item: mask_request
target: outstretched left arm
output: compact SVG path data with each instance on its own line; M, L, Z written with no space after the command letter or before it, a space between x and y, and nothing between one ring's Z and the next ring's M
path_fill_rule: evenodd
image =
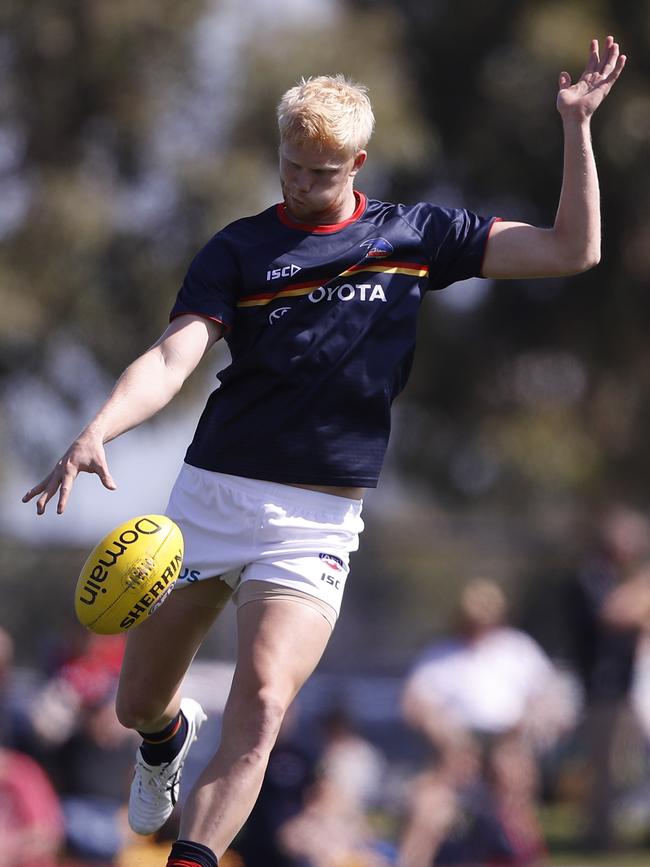
M598 178L590 134L591 117L622 72L626 61L613 37L607 36L604 57L600 58L598 40L592 40L589 61L580 79L573 85L568 71L560 74L557 107L562 118L564 131L564 166L562 187L555 222L552 228L539 228L524 223L500 222L494 224L487 246L482 276L496 278L518 278L560 276L581 272L597 264L600 258L600 204Z

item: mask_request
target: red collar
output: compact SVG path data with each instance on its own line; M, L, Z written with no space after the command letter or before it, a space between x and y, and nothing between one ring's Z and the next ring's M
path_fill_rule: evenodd
M364 193L355 190L354 195L357 203L354 211L352 215L344 221L333 224L322 224L304 223L293 219L289 214L284 202L280 203L276 206L278 217L282 223L292 228L307 232L321 234L327 234L339 231L359 219L365 210L367 202L367 198Z

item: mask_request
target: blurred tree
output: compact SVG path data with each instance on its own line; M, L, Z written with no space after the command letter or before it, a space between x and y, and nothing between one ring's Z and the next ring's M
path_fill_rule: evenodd
M409 434L394 444L398 460L419 477L424 467L439 492L464 499L491 494L519 505L523 494L592 496L619 487L643 497L650 464L645 444L650 433L643 395L648 378L646 333L650 314L647 286L650 275L649 237L650 171L647 148L650 137L650 4L579 0L548 3L499 0L488 5L461 0L399 0L405 21L404 56L417 86L417 102L441 145L427 160L394 176L396 196L431 198L512 219L552 224L561 178L561 125L554 107L558 72L566 67L576 79L585 65L590 38L614 33L631 59L622 82L594 121L594 136L601 177L604 223L603 260L597 269L579 277L562 280L500 282L486 289L454 287L436 298L422 318L419 354L403 411ZM376 10L383 4L364 2L355 5Z
M134 355L134 347L161 330L166 303L151 303L163 286L170 299L180 271L179 257L187 255L188 233L175 231L171 206L179 192L156 161L151 142L154 132L153 80L181 61L184 34L199 14L201 3L142 2L131 4L107 4L93 0L68 0L56 6L40 0L3 4L0 60L6 73L0 125L0 298L2 305L0 368L4 396L16 394L16 384L51 392L72 412L89 398L83 386L98 386L83 375L93 363L101 369L118 370ZM77 345L80 358L93 347L87 366L77 368L80 388L74 388L75 373L64 376L54 359ZM187 231L196 227L190 195L184 196ZM30 438L14 437L12 445L32 450L38 437L35 429Z
M11 448L47 464L128 362L159 334L190 258L212 233L232 219L268 206L280 196L276 176L277 144L274 110L278 95L302 76L335 69L353 75L371 74L379 112L388 117L377 139L378 161L413 166L426 155L425 134L407 98L400 64L388 70L383 59L401 19L388 9L376 20L323 0L306 11L287 1L272 9L262 0L254 0L247 17L234 0L195 0L182 4L144 0L131 4L107 4L99 0L67 0L55 8L43 0L11 1L2 8L3 39L0 45L0 61L9 85L0 101L0 293L4 314L0 327L0 399L8 410L3 434ZM52 419L50 431L28 422L37 406ZM364 31L367 54L362 59L354 48L358 23ZM406 133L403 146L390 147L390 131L399 127Z

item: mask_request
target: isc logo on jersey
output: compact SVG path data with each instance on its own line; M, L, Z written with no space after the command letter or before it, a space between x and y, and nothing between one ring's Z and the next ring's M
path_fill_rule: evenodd
M293 263L280 268L269 269L266 273L266 280L267 282L285 277L291 277L301 270L301 268Z

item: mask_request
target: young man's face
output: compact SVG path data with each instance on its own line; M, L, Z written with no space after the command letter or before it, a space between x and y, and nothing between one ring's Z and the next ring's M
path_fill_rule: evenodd
M282 142L279 151L280 182L286 206L291 216L301 222L326 224L339 222L351 215L354 210L353 180L366 158L366 151L360 151L354 156L333 148L318 148L310 144L297 144Z

